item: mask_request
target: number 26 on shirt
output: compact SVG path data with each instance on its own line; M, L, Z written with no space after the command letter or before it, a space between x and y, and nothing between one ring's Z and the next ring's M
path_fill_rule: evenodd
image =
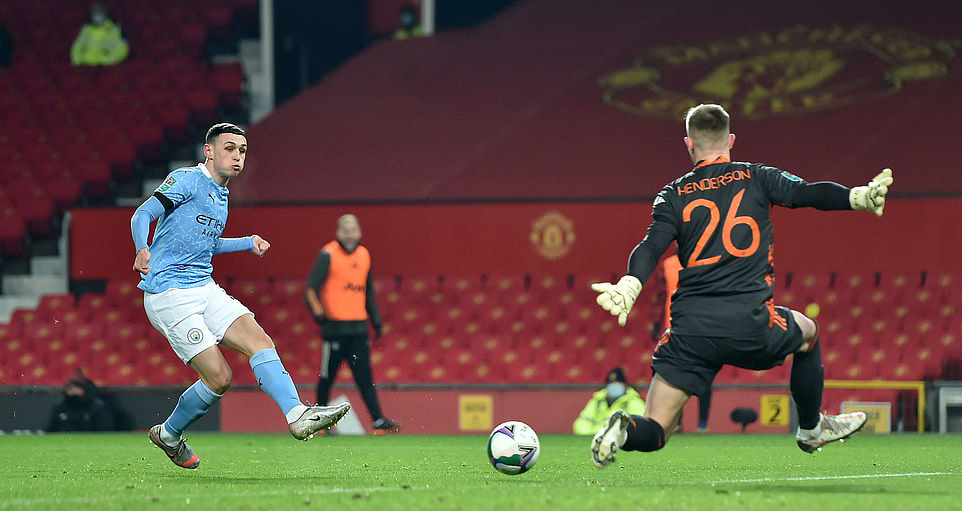
M744 194L746 190L742 190L735 195L732 200L722 227L722 241L727 252L736 257L749 257L757 251L760 241L760 233L758 225L751 216L736 216ZM705 230L701 235L687 263L688 268L708 265L716 263L721 259L721 255L708 256L700 259L702 252L718 226L720 215L719 208L715 202L707 199L697 199L686 205L682 214L684 222L689 222L693 211L699 207L703 207L709 210L710 216L708 224ZM752 241L748 248L741 249L736 247L731 237L734 227L740 224L746 225L751 229Z

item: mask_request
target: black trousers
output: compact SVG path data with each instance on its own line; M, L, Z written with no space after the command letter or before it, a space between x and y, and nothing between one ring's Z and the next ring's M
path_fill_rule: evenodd
M331 388L342 361L347 360L358 388L373 420L379 419L383 417L374 385L370 359L370 349L368 335L356 335L354 336L333 336L323 340L322 351L321 372L317 387L317 401L321 404L328 404Z

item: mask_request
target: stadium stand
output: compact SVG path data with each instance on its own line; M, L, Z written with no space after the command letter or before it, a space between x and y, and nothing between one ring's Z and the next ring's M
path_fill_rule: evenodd
M377 381L385 383L477 383L495 381L507 383L592 383L614 363L642 369L650 362L663 298L663 285L655 278L643 296L626 328L622 329L596 307L587 287L588 276L411 276L383 277L376 282L385 320L384 334L374 349L373 364ZM941 283L960 278L947 272L934 279L925 274L900 275L864 274L854 286L853 277L830 273L793 275L782 295L796 306L818 303L818 298L795 300L808 289L808 280L835 282L823 291L839 305L825 305L819 318L824 332L826 377L841 379L929 380L943 377L948 366L962 353L962 336L952 317L954 293L940 295ZM165 340L143 321L142 294L130 280L112 281L104 294L83 294L76 303L71 295L45 297L36 311L18 311L9 325L0 325L1 369L7 380L20 384L55 384L74 367L80 367L101 385L184 384L194 377L170 351ZM304 307L301 281L288 279L234 279L224 284L227 291L248 303L266 330L270 332L294 374L313 376L319 364L319 331ZM716 380L720 383L782 383L787 381L790 364L771 371L757 372L726 367ZM907 311L898 321L855 312L866 293L863 285L873 290L867 296ZM888 278L915 282L900 293L879 284ZM249 371L243 370L241 357L232 357L238 383L251 383ZM936 294L929 307L910 309L906 304Z
M203 16L195 16L196 5L184 0L166 2L163 10L135 1L112 2L111 14L120 21L132 49L129 58L118 66L91 68L70 66L69 47L89 11L89 3L46 0L0 2L0 14L10 28L15 46L11 68L0 68L0 123L13 128L0 131L0 196L4 203L0 215L0 256L15 257L27 255L28 239L51 236L58 215L73 204L102 200L111 195L115 183L133 178L137 161L159 161L171 145L184 142L189 126L209 124L220 109L235 109L241 107L243 71L238 63L209 65L205 51L208 41L227 35L233 22L256 13L257 0L206 2Z
M904 47L937 43L951 49L959 33L949 20L958 18L959 5L922 11L907 20L895 4L828 3L791 4L766 12L715 0L698 3L701 12L712 12L712 21L691 29L689 6L615 0L602 9L594 2L566 2L562 10L551 0L531 0L519 3L476 30L441 33L429 39L376 44L251 128L259 150L273 156L249 164L249 175L233 189L232 196L253 202L502 198L636 198L653 196L662 186L688 169L682 142L681 110L667 115L640 115L614 107L605 98L605 78L634 64L655 48L690 45L702 64L677 67L655 60L644 64L665 79L651 86L668 88L682 98L694 88L695 77L709 75L726 58L709 59L709 52L734 46L734 38L750 38L764 31L773 39L783 30L806 35L780 49L787 51L825 50L877 90L860 89L860 96L846 100L844 108L817 113L804 111L749 120L745 111L733 106L733 130L738 136L736 156L780 166L812 181L830 179L853 185L882 165L899 170L898 193L942 195L962 189L959 166L932 149L930 144L955 128L944 112L962 103L958 88L962 74L954 49L943 55L933 48L917 50L937 60L947 58L943 74L931 79L899 82L894 89L886 85L887 71L868 41L892 41L905 36ZM766 64L771 45L744 43L748 49L725 56L732 63L764 66L763 78L744 77L745 90L793 89L788 68ZM811 90L828 92L850 86L842 72ZM629 100L639 109L645 97L640 91ZM833 41L818 37L836 31L845 35ZM805 144L792 137L771 134L804 133ZM866 35L865 45L841 42ZM323 155L325 174L318 173L317 155ZM313 151L288 151L289 147L310 147ZM739 102L737 94L724 102Z

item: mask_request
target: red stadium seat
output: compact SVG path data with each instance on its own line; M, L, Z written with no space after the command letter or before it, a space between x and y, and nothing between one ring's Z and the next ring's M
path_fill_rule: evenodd
M828 290L831 282L831 276L826 272L797 272L793 274L789 288L798 296L801 301L806 302L819 301L824 293Z
M958 294L958 287L962 282L962 278L953 272L941 271L929 273L926 284L926 288L943 300L950 298Z
M535 361L531 361L520 366L517 371L512 374L512 381L518 383L545 383L551 380L547 366Z
M834 288L844 294L850 294L854 296L864 296L868 294L877 287L877 274L869 272L837 272L835 281Z
M459 296L467 296L482 291L481 280L476 276L447 276L443 282L441 288L447 292L455 293Z
M555 295L563 290L567 290L568 286L565 278L555 276L547 275L548 276L532 277L529 290L539 296L549 297Z
M274 295L282 301L288 301L292 303L299 302L303 303L306 284L305 279L278 279L270 284L270 294Z
M471 383L490 383L503 381L504 375L503 371L499 368L486 363L481 363L461 374L463 381Z
M907 308L906 314L910 316L923 317L929 317L933 315L941 301L939 296L936 295L928 289L921 289L907 294L903 300L902 304Z
M31 235L44 237L49 236L53 233L53 226L51 221L55 210L54 202L50 199L43 197L37 198L21 198L16 202L16 206L27 226L27 230Z
M488 277L486 285L486 289L498 297L506 296L508 297L519 292L527 290L526 279L523 275L493 275Z
M228 63L215 65L211 71L211 79L218 92L221 103L227 108L234 109L239 109L242 105L242 90L245 79L245 75L242 63Z
M27 231L24 221L18 216L7 216L0 212L0 252L6 255L13 256L19 256L24 254L25 248L24 241Z
M900 298L909 293L913 292L921 287L921 274L918 272L883 272L878 286L891 295Z

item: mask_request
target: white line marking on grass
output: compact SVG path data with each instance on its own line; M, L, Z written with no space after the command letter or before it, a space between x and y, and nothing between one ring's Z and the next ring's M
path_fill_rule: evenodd
M790 477L788 478L768 478L746 479L726 480L710 481L709 484L732 484L766 482L814 481L833 480L860 479L903 477L939 476L944 475L960 475L959 473L951 472L919 472L915 473L893 473L871 474L833 476Z

